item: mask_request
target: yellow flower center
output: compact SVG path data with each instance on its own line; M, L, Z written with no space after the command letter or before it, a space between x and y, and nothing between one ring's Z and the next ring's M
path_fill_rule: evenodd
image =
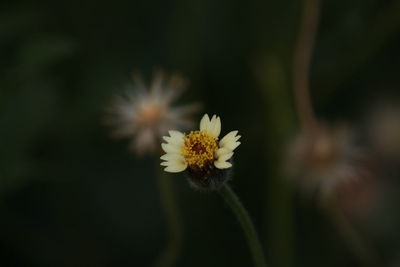
M204 131L193 131L185 135L184 141L184 145L182 151L182 153L185 159L186 163L190 166L199 168L203 168L207 164L214 161L215 157L215 153L218 148L217 142L217 138L213 137Z

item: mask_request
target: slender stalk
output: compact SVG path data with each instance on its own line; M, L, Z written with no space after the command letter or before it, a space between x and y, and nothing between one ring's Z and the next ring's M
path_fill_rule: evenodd
M268 249L267 257L270 265L282 267L290 267L294 265L294 233L292 188L287 182L282 171L283 160L287 149L287 141L294 131L294 122L295 114L291 104L291 97L289 90L288 78L284 69L283 63L279 55L275 53L269 53L259 64L256 69L257 79L264 95L265 107L265 124L276 130L267 132L266 135L265 151L268 151L268 173L265 178L266 184L265 194L266 206L265 212L266 218L266 242Z
M302 127L307 130L316 126L317 122L311 103L309 75L311 58L319 21L320 5L319 0L305 0L304 8L302 16L302 20L299 34L295 50L293 66L293 83L297 109L300 119Z
M264 253L256 231L248 213L240 201L237 196L227 184L223 184L225 185L219 191L222 196L233 211L240 223L242 227L244 232L250 249L253 257L254 262L256 267L267 267L266 263Z
M362 266L383 266L380 264L380 260L376 252L370 245L360 234L354 227L345 215L342 210L331 204L325 207L334 225L349 249L353 254L355 258L359 261Z
M153 266L156 267L160 267L175 266L181 252L183 235L183 225L180 212L177 203L171 178L164 171L158 171L158 184L161 203L163 207L167 222L168 228L168 242L166 246L156 262Z

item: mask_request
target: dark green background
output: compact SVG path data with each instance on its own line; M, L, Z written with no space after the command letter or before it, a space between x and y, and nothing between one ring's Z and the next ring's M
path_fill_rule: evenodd
M234 1L188 0L112 1L12 1L2 0L0 6L0 266L150 266L166 242L166 231L162 209L159 202L155 176L158 159L136 157L127 151L127 142L109 139L110 129L102 125L101 121L113 95L121 93L123 86L130 81L132 69L140 70L149 81L156 66L169 73L180 72L191 81L183 101L197 101L203 103L205 113L221 115L223 134L236 128L242 136L242 144L235 155L235 173L232 184L252 216L272 266L358 266L314 201L304 201L297 195L290 197L283 178L278 171L284 143L298 128L292 97L291 74L293 52L301 14L302 1ZM346 120L362 126L363 116L378 96L398 94L400 82L400 6L396 1L368 0L339 1L323 1L320 26L312 63L311 84L314 104L319 116L329 121ZM251 266L252 262L239 225L234 217L217 194L196 192L190 188L181 174L172 176L185 222L185 237L183 253L177 266ZM367 232L390 263L394 262L400 247L398 206L391 199L378 217ZM390 165L391 180L396 180L398 168Z

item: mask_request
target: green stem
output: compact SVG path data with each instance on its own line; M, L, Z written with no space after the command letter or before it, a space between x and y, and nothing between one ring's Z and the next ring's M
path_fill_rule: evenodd
M154 265L154 267L160 267L175 266L181 252L183 235L183 225L177 202L175 195L172 181L170 177L160 170L158 173L158 184L161 204L162 204L167 221L168 229L168 242L165 248Z
M273 131L269 131L266 136L266 151L268 151L268 173L265 178L266 184L266 207L265 211L266 219L266 239L268 250L267 257L271 266L289 267L293 266L294 258L294 251L293 247L294 239L294 235L292 189L282 171L282 160L286 154L287 147L287 141L294 131L295 113L292 107L291 98L289 91L288 79L282 59L282 56L272 53L268 53L261 60L256 69L257 79L260 85L265 101L265 124L277 130Z
M226 183L219 191L222 196L233 211L237 217L242 227L247 239L248 244L254 259L255 266L260 267L267 267L264 254L256 231L248 213L240 201L237 196Z
M348 248L351 251L362 266L381 266L379 257L375 251L366 240L364 240L360 234L354 227L342 211L337 207L333 205L328 205L327 209L331 218L339 233L342 237Z

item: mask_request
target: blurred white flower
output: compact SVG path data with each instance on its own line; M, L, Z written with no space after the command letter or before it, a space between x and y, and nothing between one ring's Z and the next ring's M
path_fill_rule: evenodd
M141 77L135 75L133 85L129 85L125 92L125 94L115 97L114 102L108 110L108 114L106 118L106 123L114 128L113 136L119 138L131 138L130 149L139 155L155 153L159 148L162 136L166 134L169 129L187 129L193 126L191 115L199 109L199 104L191 104L183 106L173 106L173 104L181 94L186 85L185 79L178 75L173 75L166 80L162 72L156 72L149 87L145 84Z
M361 220L361 221L367 218L379 205L379 199L382 193L382 179L377 179L376 171L378 171L372 163L369 169L360 169L358 179L355 179L350 183L338 185L335 196L335 203L351 218Z
M369 140L372 148L377 155L382 158L386 160L396 161L400 161L400 106L392 104L383 104L376 108L369 118L368 128Z
M353 136L350 130L346 127L341 127L333 128L320 124L318 128L306 133L300 133L289 146L288 152L288 156L285 167L291 177L296 179L299 185L308 193L317 193L323 198L328 198L335 194L339 187L352 183L362 178L366 171L365 164L365 155L353 142Z

